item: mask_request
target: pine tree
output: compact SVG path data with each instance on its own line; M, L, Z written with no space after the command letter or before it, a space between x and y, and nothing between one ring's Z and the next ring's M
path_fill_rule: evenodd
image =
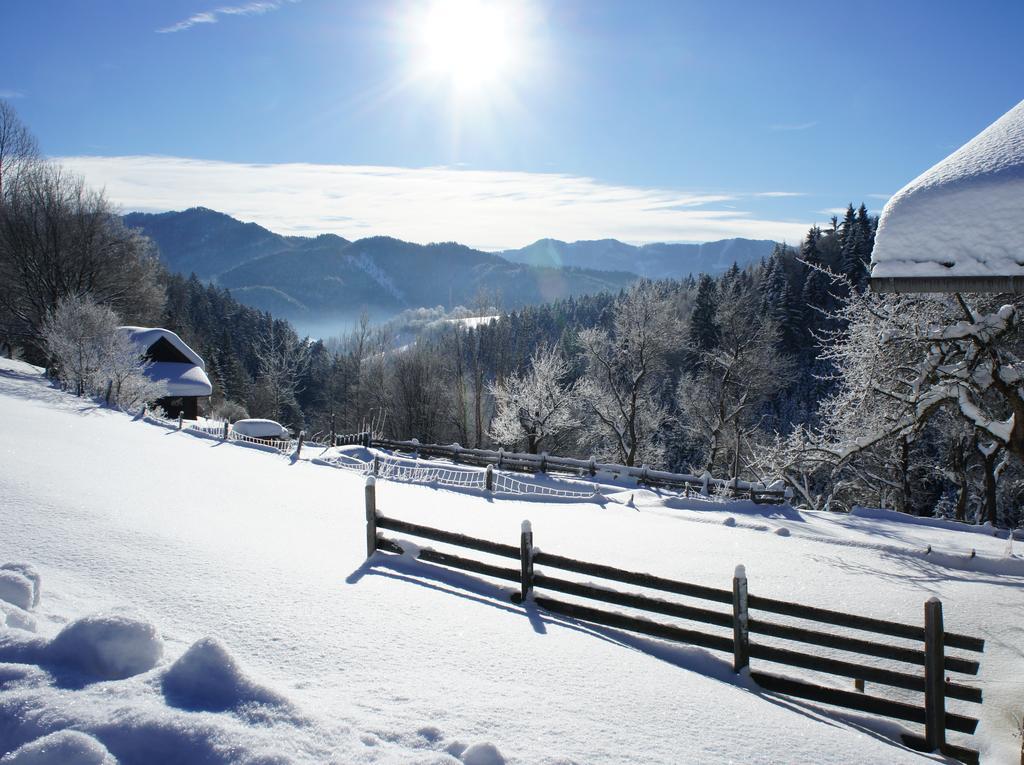
M689 346L697 351L709 351L718 345L718 329L715 317L718 303L718 291L714 281L708 274L701 274L698 284L694 307L690 320L688 335Z

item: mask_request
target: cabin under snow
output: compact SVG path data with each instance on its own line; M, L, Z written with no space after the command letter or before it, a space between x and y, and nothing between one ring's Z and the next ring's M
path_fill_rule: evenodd
M194 420L198 418L199 408L199 399L209 397L212 392L212 385L206 373L204 360L175 333L167 329L125 326L120 328L138 348L140 355L150 363L145 373L148 377L165 385L167 389L167 396L155 402L171 417L182 415L184 419Z

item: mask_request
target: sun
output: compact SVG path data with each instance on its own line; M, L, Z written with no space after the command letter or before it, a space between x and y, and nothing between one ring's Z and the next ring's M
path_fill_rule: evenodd
M472 91L484 88L512 74L516 62L517 34L515 19L510 3L495 0L434 0L414 21L415 59L421 75L432 79L445 80L457 91Z

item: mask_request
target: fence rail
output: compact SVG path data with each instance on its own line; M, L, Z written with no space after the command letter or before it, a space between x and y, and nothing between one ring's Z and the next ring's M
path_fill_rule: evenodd
M609 463L598 463L594 459L584 460L540 454L507 453L502 450L469 449L454 445L422 444L418 442L379 438L370 438L368 444L373 447L431 457L450 459L454 462L478 466L492 465L503 470L515 472L548 472L595 476L598 472L635 480L638 484L656 488L682 489L707 494L712 490L731 493L735 496L747 498L758 503L782 503L788 500L786 489L780 485L765 486L764 484L733 479L716 479L707 474L700 476L652 470L645 466L639 468Z
M511 598L518 603L530 598L542 609L567 617L732 654L735 672L748 671L751 678L767 691L924 725L924 736L905 734L904 744L923 751L939 750L966 763L978 762L978 752L946 741L946 730L973 734L978 724L977 718L946 710L946 699L982 704L982 690L945 677L950 672L976 676L980 662L965 657L946 655L946 646L980 654L985 640L944 630L941 602L934 598L925 603L924 625L904 624L748 594L746 570L738 565L731 589L720 589L574 559L537 550L529 521L524 522L518 547L421 525L378 514L374 479L369 477L366 485L367 557L378 551L405 554L402 542L379 533L383 529L520 562L518 569L425 548L415 549L418 560L518 583L520 589ZM751 659L856 680L856 692L825 686L750 668ZM540 571L536 567L565 571L731 607L722 610L572 580ZM546 593L552 592L731 630L730 636L556 599ZM750 617L752 609L810 622L918 642L916 647L895 645L845 634ZM924 694L923 706L864 692L864 682ZM909 665L908 669L890 669L865 660L853 661L808 652L808 645ZM761 642L751 635L796 642L799 650ZM913 667L923 667L923 674L914 673Z

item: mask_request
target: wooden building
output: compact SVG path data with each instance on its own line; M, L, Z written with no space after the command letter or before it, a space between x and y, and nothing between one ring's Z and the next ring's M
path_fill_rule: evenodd
M173 332L164 328L121 327L120 331L124 332L136 346L143 357L150 363L146 370L147 377L165 384L168 395L156 402L169 416L176 417L180 414L186 419L194 420L198 418L201 399L208 398L212 392L212 385L206 373L204 360Z

